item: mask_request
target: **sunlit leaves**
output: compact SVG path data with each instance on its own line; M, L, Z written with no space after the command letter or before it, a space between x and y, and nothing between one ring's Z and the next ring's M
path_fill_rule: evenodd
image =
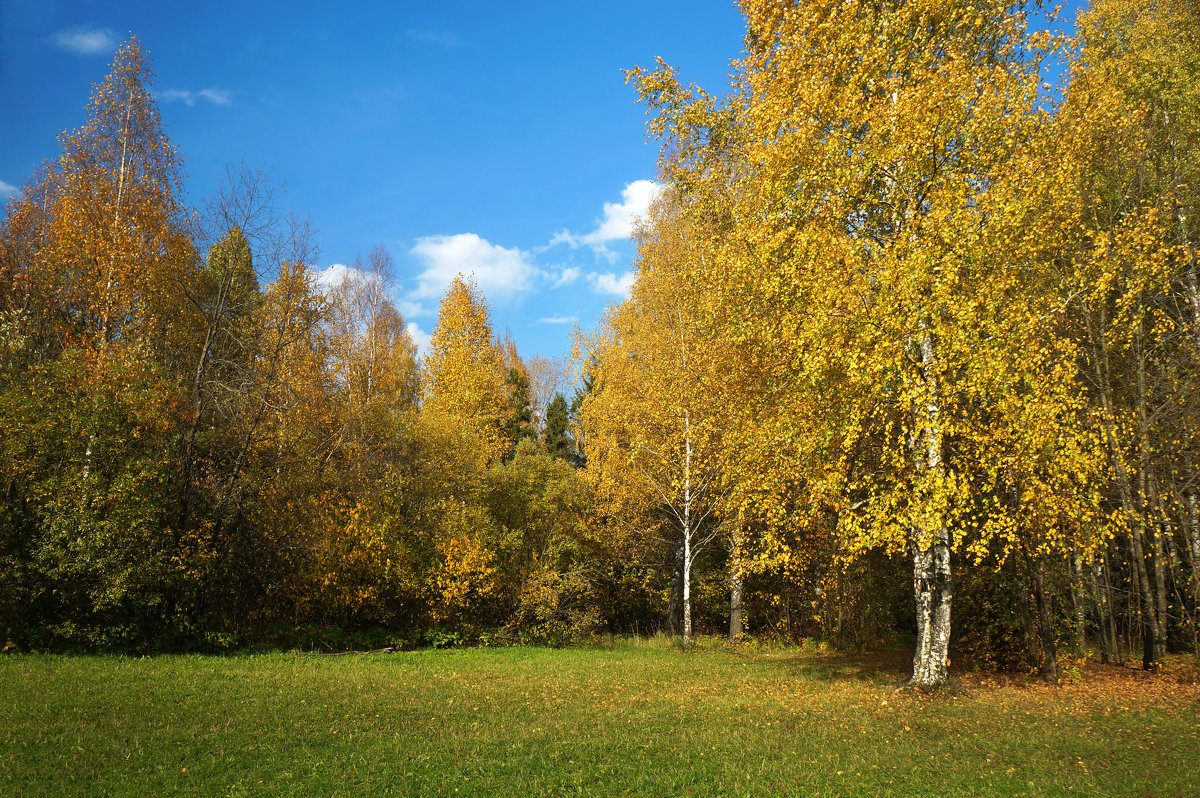
M508 413L508 400L504 382L507 374L502 353L494 341L487 305L473 284L458 278L449 287L441 305L438 323L432 335L423 368L424 394L423 410L428 413L445 414L468 426L479 436L480 444L490 457L498 458L507 452L510 443L503 433L503 425Z

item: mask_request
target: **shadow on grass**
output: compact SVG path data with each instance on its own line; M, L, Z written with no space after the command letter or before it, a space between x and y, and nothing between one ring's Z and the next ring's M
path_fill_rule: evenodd
M850 653L797 652L774 654L764 661L787 672L788 676L826 682L843 682L848 681L878 685L898 686L906 682L911 674L911 651L906 649L884 649L884 650Z

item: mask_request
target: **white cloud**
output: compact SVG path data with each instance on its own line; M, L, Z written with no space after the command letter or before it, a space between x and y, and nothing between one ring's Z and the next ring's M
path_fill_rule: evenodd
M202 99L214 105L220 106L229 105L232 101L231 92L214 88L206 88L196 92L180 89L169 89L160 93L159 97L165 102L180 101L189 106L194 106L198 99Z
M630 238L636 221L646 215L650 204L660 191L659 184L650 180L638 180L626 185L622 192L622 203L604 203L604 218L596 230L582 237L581 242L587 244L601 244L608 241Z
M213 88L205 88L196 93L201 97L215 105L222 106L230 104L233 100L229 91Z
M0 195L5 197L14 195L20 192L19 188L0 179Z
M91 28L84 25L57 32L52 37L52 42L59 48L78 55L107 55L115 49L116 43L116 38L112 30L108 28Z
M440 298L456 276L472 277L488 299L508 298L530 286L530 281L539 272L532 264L527 253L517 248L506 248L493 244L473 233L467 233L449 236L431 236L418 239L411 252L425 262L427 268L417 277L418 287L410 294L410 299Z
M631 270L618 277L613 272L601 273L588 273L587 278L596 292L627 297L635 281L635 275Z
M570 267L562 270L551 286L553 288L557 288L570 285L577 281L581 274L580 268Z
M336 263L322 269L314 270L313 279L316 284L323 292L332 290L340 286L346 277L354 272L361 276L366 277L362 272L344 264Z
M560 325L577 323L578 319L574 316L558 316L554 317L545 317L538 320L538 324Z
M430 334L426 333L414 322L409 322L406 327L407 332L417 347L419 356L424 356L427 351L431 338Z
M627 184L622 191L622 201L617 203L605 202L603 208L603 217L598 220L596 229L581 236L564 229L552 237L549 246L565 243L575 248L585 245L591 246L601 253L607 252L604 246L607 242L627 239L632 236L634 227L638 220L646 215L650 204L661 190L661 186L653 180L636 180Z
M159 99L165 102L181 101L189 105L194 105L195 98L191 91L172 89L162 91L158 95Z
M418 317L433 317L435 313L420 303L411 301L406 299L397 299L395 302L403 317L407 319Z

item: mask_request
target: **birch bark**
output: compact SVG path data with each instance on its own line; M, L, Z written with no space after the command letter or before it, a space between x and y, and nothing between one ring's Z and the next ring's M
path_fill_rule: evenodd
M917 624L917 641L910 684L927 689L939 684L946 679L949 658L950 618L953 590L948 529L943 521L938 520L929 528L914 530L913 551L913 574ZM926 406L917 408L916 429L924 429L924 441L916 440L913 454L919 471L936 486L943 472L941 421L937 387L934 372L934 347L931 335L927 331L922 334L920 345L921 366L927 390ZM918 449L923 442L923 453Z

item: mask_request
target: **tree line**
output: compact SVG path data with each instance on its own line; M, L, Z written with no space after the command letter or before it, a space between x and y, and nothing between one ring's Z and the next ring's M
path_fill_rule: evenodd
M565 643L608 630L815 639L846 647L914 638L914 684L943 682L952 656L987 667L1034 668L1056 681L1063 651L1158 667L1169 649L1196 650L1200 520L1197 513L1197 377L1200 349L1196 224L1200 114L1200 6L1185 0L1096 1L1071 39L1031 29L1024 4L997 0L868 2L742 0L747 36L723 97L683 83L669 64L628 72L662 141L662 193L639 229L634 289L575 343L573 387L546 358L525 358L493 329L485 297L466 279L449 286L426 356L420 358L389 292L392 256L378 246L336 287L318 285L308 222L277 210L277 189L262 171L233 167L220 194L196 210L182 202L180 159L161 130L148 55L131 39L94 93L86 125L61 139L61 154L10 200L0 237L0 622L11 645L48 648L209 648L355 633L412 645L499 640Z
M0 430L0 623L7 644L20 647L131 650L228 647L251 642L297 643L368 630L400 646L484 638L560 641L593 631L600 619L592 585L582 577L586 490L579 476L561 365L547 358L520 358L511 337L494 334L486 302L471 283L456 279L445 296L427 356L421 359L390 293L392 257L379 245L331 287L318 281L313 231L306 220L279 210L280 187L261 169L231 167L221 191L199 209L184 206L180 157L165 136L153 93L150 57L135 38L118 50L107 79L95 87L86 125L60 138L61 153L9 201L0 239Z
M929 686L945 680L952 644L977 661L1036 668L1055 681L1062 642L1078 657L1091 639L1107 662L1140 655L1144 668L1157 668L1169 647L1195 650L1200 524L1197 515L1197 379L1200 345L1196 212L1200 207L1200 6L1183 0L1096 1L1080 18L1077 39L1031 29L1028 5L1001 0L874 2L743 0L746 45L724 97L684 83L668 64L628 72L651 116L650 132L663 140L661 167L668 189L644 227L631 300L611 312L594 340L598 388L583 413L595 412L589 466L606 471L614 490L650 516L666 509L678 531L687 636L687 569L699 543L724 540L735 618L745 579L780 579L779 601L835 637L861 634L901 607L915 612L914 685ZM905 558L912 598L895 591Z

